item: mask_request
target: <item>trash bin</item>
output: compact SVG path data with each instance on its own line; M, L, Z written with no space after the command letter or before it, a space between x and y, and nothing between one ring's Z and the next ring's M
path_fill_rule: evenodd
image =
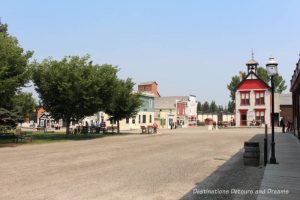
M244 142L244 157L243 155L244 161L244 165L249 166L259 166L260 162L260 152L259 143L257 142Z

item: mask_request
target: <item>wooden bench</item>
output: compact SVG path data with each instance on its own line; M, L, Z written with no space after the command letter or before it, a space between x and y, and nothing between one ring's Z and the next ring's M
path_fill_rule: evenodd
M112 133L113 133L116 128L117 127L111 126L107 126L106 129L107 133L110 129Z
M141 126L142 134L144 133L148 133L149 134L154 132L153 126L149 125L147 127L145 126Z
M141 131L142 134L147 132L147 130L146 126L141 126L141 129L142 133Z
M152 125L148 125L147 128L147 132L148 134L153 133L154 133L154 129Z
M41 131L46 132L46 128L44 127L37 127L37 129L36 127L37 131Z

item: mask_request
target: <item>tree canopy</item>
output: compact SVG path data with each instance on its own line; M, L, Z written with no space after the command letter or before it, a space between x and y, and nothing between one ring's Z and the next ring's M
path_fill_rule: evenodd
M211 113L216 113L218 111L218 107L215 102L216 101L212 101L210 104L210 105L209 109Z
M142 104L139 93L133 93L133 90L134 84L131 79L128 78L127 80L118 80L116 85L114 89L114 95L111 102L110 103L104 110L110 117L111 119L116 121L117 123L117 132L119 133L120 129L119 125L119 121L125 118L129 118L135 116L138 110L138 109Z
M33 112L37 105L35 99L32 97L32 93L22 92L18 92L13 98L12 100L16 111L18 112L20 117L18 121L20 122L24 122L26 120L24 119L29 119L29 115Z
M202 106L201 102L198 102L197 107L197 111L198 113L202 112Z
M202 106L202 112L205 113L209 113L210 111L210 104L206 101L205 101Z
M66 123L67 128L66 133L69 134L69 126L71 121L77 121L87 116L93 115L96 112L104 109L112 100L117 80L117 68L110 65L93 65L91 61L89 61L89 56L80 57L76 56L70 56L59 60L46 59L41 63L34 62L32 71L33 75L33 80L36 86L36 89L42 102L43 107L49 112L54 119L63 119Z
M18 112L15 107L12 99L20 89L20 88L26 84L30 77L29 70L29 59L32 57L33 53L32 51L25 51L20 46L17 39L8 33L7 24L0 24L0 94L1 98L0 105L0 130L14 128L16 125L16 120L20 117Z

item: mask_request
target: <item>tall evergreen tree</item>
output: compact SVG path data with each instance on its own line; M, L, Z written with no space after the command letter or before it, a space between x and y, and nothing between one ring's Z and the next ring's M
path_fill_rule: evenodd
M201 102L198 102L197 107L197 112L200 113L202 112L202 106Z
M202 112L205 113L210 113L210 107L208 102L206 100L202 106Z
M215 102L216 101L212 101L210 104L209 109L210 113L216 113L218 109L218 107Z

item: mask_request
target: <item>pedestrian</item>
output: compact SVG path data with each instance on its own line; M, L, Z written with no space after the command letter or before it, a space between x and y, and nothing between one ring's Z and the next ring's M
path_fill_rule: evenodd
M158 133L157 132L158 125L155 120L153 124L154 133Z
M292 126L291 128L292 124L290 120L287 120L287 128L286 132L291 132L292 130Z
M285 117L283 116L280 122L280 126L282 127L282 133L285 133L285 125L286 127Z

